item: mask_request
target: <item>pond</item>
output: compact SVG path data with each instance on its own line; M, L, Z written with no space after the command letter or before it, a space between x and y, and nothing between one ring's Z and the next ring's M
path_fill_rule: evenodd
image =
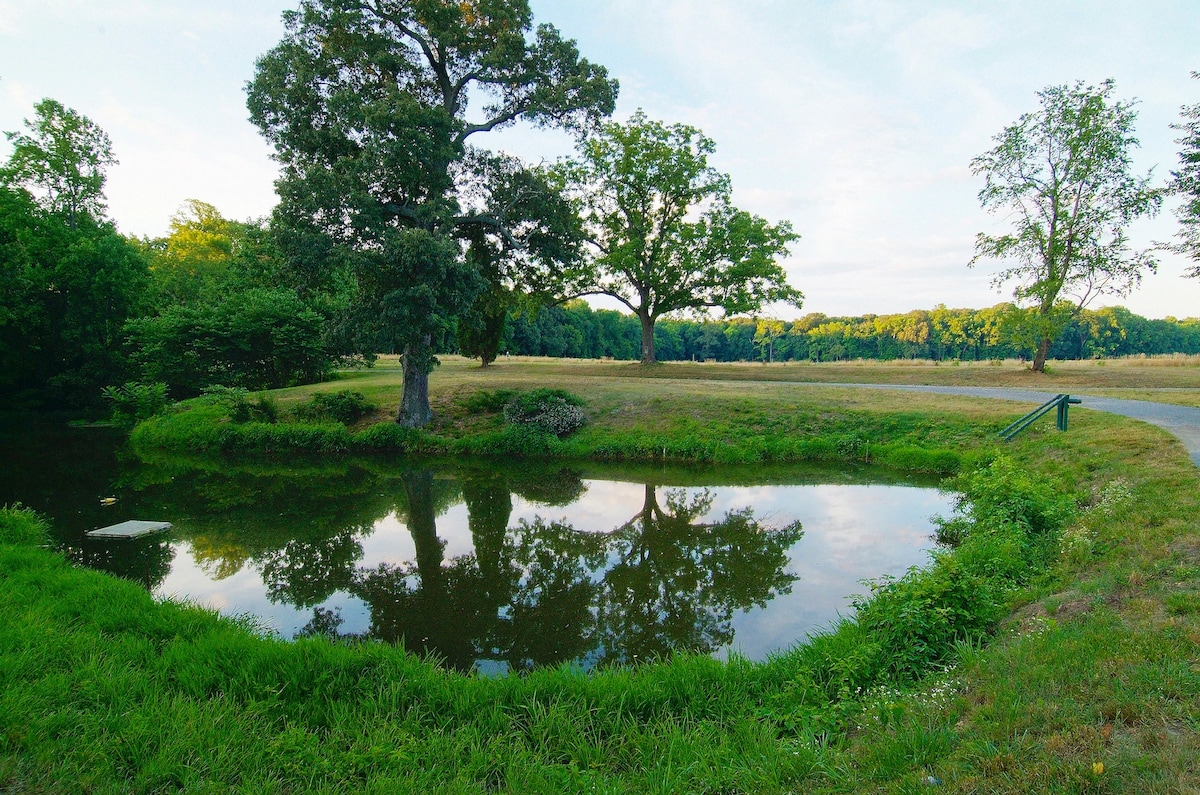
M287 639L312 633L397 642L457 669L496 673L571 662L587 667L651 659L682 650L762 659L788 647L845 614L864 579L899 574L928 560L934 515L950 513L952 498L930 482L864 468L701 468L543 464L338 457L272 460L136 459L123 451L117 433L23 423L0 428L7 464L0 478L0 503L21 502L50 516L58 544L74 561L141 582L156 595L196 602L248 620ZM172 521L169 533L133 540L87 540L85 531L132 518Z

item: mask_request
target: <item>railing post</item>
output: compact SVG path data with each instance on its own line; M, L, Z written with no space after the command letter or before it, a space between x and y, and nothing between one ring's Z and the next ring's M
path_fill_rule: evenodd
M1036 420L1053 408L1057 409L1056 422L1058 430L1066 432L1068 425L1068 404L1078 404L1082 402L1080 398L1072 398L1067 394L1059 394L1038 408L1014 422L1002 431L1001 435L1005 440L1009 441L1032 424Z

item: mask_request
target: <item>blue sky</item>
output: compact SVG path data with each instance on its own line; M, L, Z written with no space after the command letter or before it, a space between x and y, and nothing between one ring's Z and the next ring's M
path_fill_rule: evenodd
M1082 2L1016 0L986 2L842 0L532 0L537 20L553 23L622 82L618 118L642 108L653 118L696 125L717 142L716 165L732 175L736 203L773 220L788 219L802 236L786 263L792 283L808 296L803 309L832 315L899 312L935 305L987 307L1010 296L990 286L990 264L968 270L976 232L1002 230L1004 221L980 210L969 160L991 147L991 137L1036 104L1035 92L1047 85L1115 78L1119 97L1139 99L1139 166L1163 179L1176 162L1178 106L1200 101L1200 82L1188 76L1200 67L1200 11L1194 1ZM160 236L184 199L199 198L235 218L264 216L274 203L270 151L246 117L243 85L252 76L254 59L274 45L283 30L278 15L290 2L131 0L0 0L0 130L18 130L35 102L49 95L90 117L110 134L120 164L109 172L109 208L123 233ZM1127 299L1103 299L1151 317L1200 315L1200 281L1183 279L1184 259L1165 255L1159 272ZM494 136L491 143L535 160L570 153L570 140L552 132L517 128ZM1130 234L1139 243L1170 238L1176 229L1170 206L1158 219L1137 224Z

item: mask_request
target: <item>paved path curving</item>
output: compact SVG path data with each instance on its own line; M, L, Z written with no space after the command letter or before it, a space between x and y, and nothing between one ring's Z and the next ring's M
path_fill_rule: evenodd
M1118 399L1071 392L1071 396L1083 399L1080 407L1112 413L1143 421L1162 428L1180 440L1196 465L1200 468L1200 408L1138 400ZM971 387L879 384L826 384L833 386L922 392L999 399L1040 404L1055 396L1055 392L997 387ZM806 385L819 385L806 382Z

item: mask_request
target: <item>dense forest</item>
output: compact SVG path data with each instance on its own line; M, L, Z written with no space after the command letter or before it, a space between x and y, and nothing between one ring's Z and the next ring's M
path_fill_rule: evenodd
M792 322L769 319L735 318L720 320L662 320L655 328L655 343L660 361L804 361L823 362L862 359L890 360L914 359L971 361L1030 357L1033 342L1023 333L1022 310L1007 302L985 309L948 309L943 306L901 314L831 317L815 312ZM640 326L634 316L592 307L581 301L509 317L504 333L502 351L509 354L580 358L636 359L640 354ZM1147 319L1120 307L1074 310L1063 331L1054 341L1049 352L1054 359L1080 359L1177 353L1200 354L1200 319ZM447 337L443 350L454 353L452 338Z

